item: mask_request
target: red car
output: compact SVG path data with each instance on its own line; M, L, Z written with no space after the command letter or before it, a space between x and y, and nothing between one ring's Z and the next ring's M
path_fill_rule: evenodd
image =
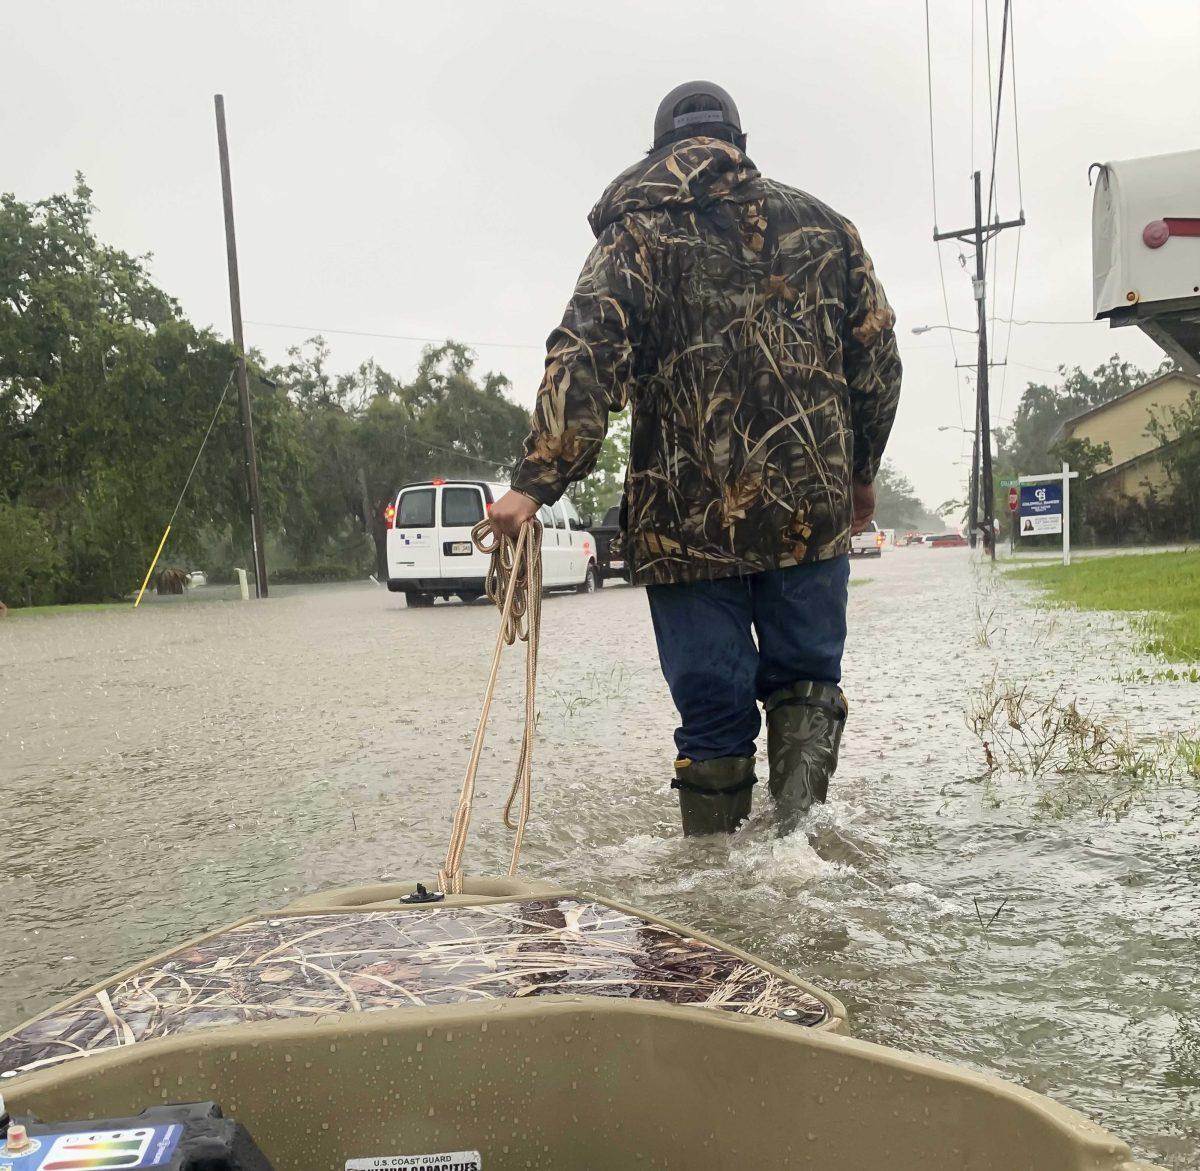
M939 548L948 547L964 547L968 545L967 539L961 533L948 532L930 535L925 538L925 543L931 547Z

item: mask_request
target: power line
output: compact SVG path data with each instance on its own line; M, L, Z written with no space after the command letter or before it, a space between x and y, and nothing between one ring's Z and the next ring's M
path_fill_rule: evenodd
M955 398L956 404L960 418L960 429L965 430L965 415L963 409L962 399L964 378L956 372L956 379ZM970 391L969 382L966 388Z
M947 328L950 336L950 341L955 363L958 363L957 349L953 334L953 328L950 324L950 315L947 288L944 273L942 245L938 244L937 248L939 276L940 280L942 296Z
M988 0L983 0L984 6L984 19L987 66L988 118L988 127L992 148L992 169L994 175L995 157L996 129L994 118L993 81L990 28L990 6ZM986 219L991 220L990 196Z
M447 336L433 337L353 330L246 319L246 323L261 327L285 329L307 332L311 334L330 334L427 343L439 345L451 340ZM545 347L526 343L463 340L461 344L476 347L510 348L543 351Z
M210 421L169 519L138 591L134 605L134 609L138 608L170 534L172 527L214 426L239 367L235 365L230 372ZM222 108L218 105L219 113Z
M231 370L207 429L195 457L167 525L167 530L171 528L192 480L194 474L227 395L229 389L233 382L237 368Z
M998 243L996 247L990 250L992 254L992 270L990 282L990 289L994 292L997 288L997 275L1000 249ZM991 334L989 345L993 353L995 352L996 332L997 323L994 316L991 320ZM1009 327L1011 330L1011 322Z
M1010 0L1008 7L1009 48L1013 117L1014 139L1020 219L1024 218L1023 184L1020 152L1018 90L1016 67L1015 24L1015 14ZM1005 352L1006 365L1002 376L998 412L1002 413L1007 380L1007 364L1011 351L1012 331L1022 235L1022 229L1018 228L1016 238L1010 302L1010 309Z
M1000 53L992 145L991 174L989 184L989 193L986 219L990 222L992 217L993 198L995 194L996 164L997 150L999 139L999 124L1001 115L1010 1L1005 0L1002 17L1002 29ZM989 51L989 79L990 77L990 49Z
M465 452L406 437L404 441L406 446L421 448L446 454L494 468L502 468L507 465L505 460L488 459L484 457L475 456Z
M1104 325L1103 321L1084 319L1077 320L1019 319L1009 317L989 316L987 321L1022 326L1031 325L1078 326ZM964 327L950 327L953 332L975 333L975 330ZM924 332L928 330L946 328L941 325L920 327L919 332Z
M1008 20L1010 45L1009 52L1011 81L1010 85L1014 115L1014 136L1019 204L1023 215L1023 192L1019 132L1019 116L1017 98L1017 82L1015 57L1016 53L1015 44L1015 20L1011 3L1010 3Z
M937 227L936 176L932 87L931 46L930 17L929 0L925 0L925 20L926 42L927 72L927 84L929 127L932 201L935 232Z
M930 8L929 0L925 0L925 16L928 106L931 178L931 196L935 236L937 232L936 171L936 158L934 126L932 85L931 42ZM944 272L944 259L940 243L935 245L937 250L939 278L947 327L951 327L948 294ZM951 347L956 365L958 361L957 348L954 341L952 329L950 332ZM956 385L956 394L961 422L962 410L958 390Z
M1029 370L1052 375L1056 375L1060 374L1060 370L1046 368L1015 361L1006 361L1004 365L1005 370L1010 365L1023 369Z
M990 223L992 217L992 198L995 187L1001 104L1004 75L1005 41L1003 30L1006 26L1009 0L1005 0L1002 22L1002 35L999 71L999 85L994 112L994 119L990 125L992 150L987 219ZM991 252L992 267L991 286L993 291L997 289L997 279L999 256L999 245L992 249L989 242L985 242L985 270L987 253ZM991 96L990 15L987 15L989 80L989 119L993 118ZM989 345L994 353L996 342L996 323L993 317ZM985 0L985 14L988 13L987 0Z
M260 326L308 331L321 334L328 333L344 335L412 341L421 341L442 344L447 338L428 338L362 331L334 329L330 328L247 320L247 323ZM404 443L416 448L434 451L495 468L504 466L504 461L489 459L451 448L445 447L407 436ZM521 343L479 342L463 342L464 345L492 346L518 348L543 349Z
M1016 233L1014 261L1010 301L1010 312L1006 339L1005 358L1005 365L1001 380L998 408L998 414L1002 414L1007 380L1007 366L1011 351L1012 331L1014 322L1012 316L1014 312L1021 241L1023 233L1022 228L1018 228Z

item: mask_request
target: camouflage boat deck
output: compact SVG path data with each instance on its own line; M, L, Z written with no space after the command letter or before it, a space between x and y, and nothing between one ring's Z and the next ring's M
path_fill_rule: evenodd
M815 1026L829 1019L827 1006L805 990L722 948L603 904L570 896L479 905L297 915L250 921L179 949L163 960L153 961L116 983L68 1003L0 1040L0 1074L7 1077L153 1039L217 1026L521 997L579 995L645 1000L717 1009L758 1017L783 1016L794 1023Z

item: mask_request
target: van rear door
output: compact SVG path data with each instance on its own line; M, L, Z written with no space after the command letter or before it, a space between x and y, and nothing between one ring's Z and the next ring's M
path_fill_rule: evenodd
M441 524L438 536L438 546L442 578L485 578L490 559L475 548L472 539L472 529L485 516L485 504L482 488L473 484L446 484L441 489Z
M389 576L396 579L435 578L440 577L440 558L436 520L436 500L438 489L431 484L403 489L398 495L392 531L388 533Z
M538 515L543 527L542 540L543 584L548 587L563 585L565 581L565 569L559 547L559 537L551 507L543 504L539 509Z

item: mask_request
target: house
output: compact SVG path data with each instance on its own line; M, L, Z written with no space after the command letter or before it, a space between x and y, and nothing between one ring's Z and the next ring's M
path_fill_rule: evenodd
M1098 406L1063 421L1056 438L1060 440L1078 439L1111 446L1112 463L1099 469L1088 483L1108 492L1141 499L1152 489L1160 493L1169 491L1167 476L1161 460L1162 445L1146 432L1152 416L1167 420L1170 408L1183 406L1193 392L1200 391L1200 378L1176 371L1160 375Z

